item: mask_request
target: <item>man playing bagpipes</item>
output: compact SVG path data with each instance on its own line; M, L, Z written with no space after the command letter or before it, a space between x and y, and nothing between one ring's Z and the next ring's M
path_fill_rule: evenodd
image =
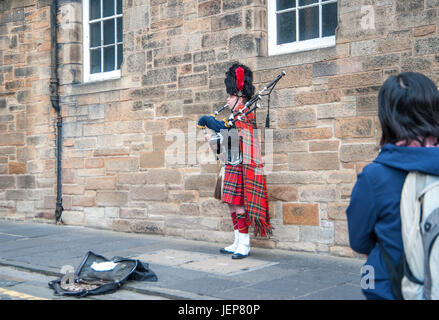
M250 246L249 227L253 226L255 235L265 236L273 231L270 223L268 199L265 176L263 172L263 167L260 144L256 132L257 127L254 112L244 114L245 104L253 97L254 91L252 71L246 66L241 64L233 64L226 73L225 84L228 95L227 104L213 115L201 117L198 123L199 128L209 128L216 133L217 140L221 142L222 148L226 150L219 156L224 164L224 174L221 201L228 204L232 219L235 238L232 245L220 249L220 253L231 254L233 259L241 259L247 257L250 253ZM231 117L221 121L216 119L216 115L227 106L232 112ZM212 136L206 133L206 140L212 141ZM237 141L239 148L234 148L233 141Z

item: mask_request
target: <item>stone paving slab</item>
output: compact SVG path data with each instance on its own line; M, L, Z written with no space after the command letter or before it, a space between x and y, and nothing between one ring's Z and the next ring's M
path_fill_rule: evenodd
M274 262L255 259L250 256L245 259L237 260L233 260L230 255L220 254L209 254L197 252L180 250L166 249L150 253L146 253L133 258L152 263L161 264L212 273L230 275L234 275L259 269L277 264L279 262Z

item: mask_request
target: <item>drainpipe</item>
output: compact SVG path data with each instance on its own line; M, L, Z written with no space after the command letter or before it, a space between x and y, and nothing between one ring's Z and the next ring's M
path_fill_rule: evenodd
M61 215L63 210L62 203L62 161L61 163L62 155L62 120L59 102L59 91L58 93L59 84L57 68L58 64L57 49L57 13L58 5L57 0L51 0L50 8L51 34L51 67L50 90L50 97L52 106L55 110L57 115L57 127L56 146L57 150L56 152L57 162L56 166L57 174L57 191L55 215L57 225L62 223Z

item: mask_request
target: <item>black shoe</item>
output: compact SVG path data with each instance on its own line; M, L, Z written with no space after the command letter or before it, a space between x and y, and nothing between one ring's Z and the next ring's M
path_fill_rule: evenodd
M221 248L220 251L220 253L227 254L233 254L234 252L226 250L225 248Z
M232 256L232 259L243 259L249 256L251 254L249 253L246 255L234 253Z

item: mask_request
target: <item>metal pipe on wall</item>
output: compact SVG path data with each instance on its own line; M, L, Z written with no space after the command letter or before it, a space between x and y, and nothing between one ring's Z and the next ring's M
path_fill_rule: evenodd
M57 223L62 223L62 213L63 209L62 204L62 120L59 102L59 82L57 68L58 64L57 35L57 15L58 5L57 0L51 0L50 9L51 46L51 67L50 90L50 95L51 103L57 114L56 153L57 186L57 194L56 201L55 218Z

